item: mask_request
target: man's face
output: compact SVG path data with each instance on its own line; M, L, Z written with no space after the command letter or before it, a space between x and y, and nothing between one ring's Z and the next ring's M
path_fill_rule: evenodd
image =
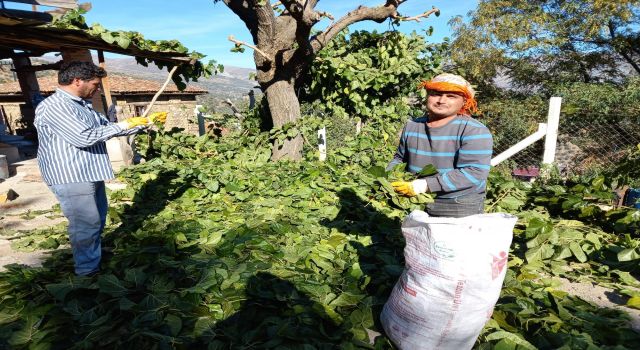
M428 110L431 116L436 117L443 118L456 115L465 104L465 98L460 94L452 92L445 92L429 90L428 92L427 105Z
M91 80L87 80L75 79L73 83L77 88L78 96L84 99L88 99L92 98L95 93L100 89L100 78L95 77Z

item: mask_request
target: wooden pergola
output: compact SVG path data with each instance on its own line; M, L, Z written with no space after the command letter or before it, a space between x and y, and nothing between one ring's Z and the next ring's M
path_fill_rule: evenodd
M11 59L24 97L25 103L23 118L27 123L32 122L34 115L34 106L40 94L35 72L45 70L57 70L63 62L75 60L86 61L94 61L89 50L96 50L98 55L98 64L105 69L104 52L108 52L165 62L170 66L174 66L172 73L178 65L186 63L193 63L193 59L186 53L170 51L163 52L146 50L133 45L124 48L115 43L109 43L82 30L64 29L48 26L56 16L72 9L83 8L87 10L91 8L91 3L78 4L76 0L0 0L0 59ZM102 89L105 97L106 107L98 95L94 96L93 104L95 109L104 113L112 103L108 77L102 79ZM61 53L62 60L58 62L49 64L32 65L30 58L38 57L51 52ZM31 5L31 11L5 8L5 2L11 2ZM52 10L42 12L38 11L38 6L54 7Z
M81 30L63 29L44 26L53 20L53 13L59 12L80 7L91 8L89 3L80 5L74 0L0 0L1 5L0 12L0 59L12 58L26 101L29 105L33 97L29 95L29 91L37 91L37 80L35 80L35 71L57 69L62 62L32 66L29 57L38 57L47 53L56 52L62 53L63 61L69 59L83 59L90 60L91 56L78 57L78 52L97 51L100 65L104 67L104 51L109 52L149 59L165 61L173 65L191 62L191 58L186 53L172 52L162 52L145 50L133 45L123 48L115 43L108 43L99 37L95 37ZM4 2L8 1L33 5L32 10L37 10L37 5L58 7L50 12L29 11L4 8ZM103 80L103 90L109 106L111 101L108 85L108 80Z

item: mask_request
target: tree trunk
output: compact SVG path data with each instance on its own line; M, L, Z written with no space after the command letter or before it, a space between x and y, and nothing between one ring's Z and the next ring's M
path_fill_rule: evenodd
M265 92L271 116L275 127L280 127L289 122L296 122L301 116L300 106L299 101L295 93L293 82L280 80L273 83L267 87ZM298 160L302 159L303 137L299 135L292 139L287 139L283 142L275 141L273 146L271 159L275 161L281 159Z

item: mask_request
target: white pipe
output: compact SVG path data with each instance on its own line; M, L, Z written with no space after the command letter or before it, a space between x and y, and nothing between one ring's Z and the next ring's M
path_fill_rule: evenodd
M495 157L491 161L491 166L495 166L517 153L521 151L530 145L541 139L546 136L547 130L547 124L543 123L539 123L538 130L533 134L524 139L519 142Z
M554 163L557 140L562 98L560 97L551 97L549 105L549 109L547 123L547 131L545 141L545 145L543 158L542 163L545 164L550 164Z

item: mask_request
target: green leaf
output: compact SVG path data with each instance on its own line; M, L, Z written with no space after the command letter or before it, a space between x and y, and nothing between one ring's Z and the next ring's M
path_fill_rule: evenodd
M628 272L624 271L615 270L611 273L618 275L619 279L624 283L629 286L633 286L640 287L640 281L633 276Z
M47 290L47 291L52 294L56 300L62 301L64 300L66 295L77 287L72 284L68 283L58 283L56 284L48 284L45 286Z
M347 292L343 292L345 293L340 294L337 298L330 302L329 305L335 308L335 307L346 306L350 306L357 305L359 301L363 299L366 295L355 295Z
M175 337L176 336L177 336L182 328L182 319L179 317L175 315L171 314L166 314L164 322L168 325L171 330L171 335Z
M211 181L207 181L206 185L205 185L208 190L214 193L218 192L219 188L219 182L216 180L209 180Z
M116 39L110 32L103 32L99 34L102 40L110 44L114 43Z
M26 319L22 328L14 332L9 340L9 344L15 346L26 345L32 342L40 326L42 319L31 315L28 315Z
M493 348L493 350L514 350L517 348L517 344L507 339L501 339Z
M432 164L428 164L422 168L417 174L417 176L422 177L426 177L434 175L436 175L438 172L437 168Z
M370 168L369 168L367 172L371 175L376 178L386 178L387 174L385 169L383 167L379 166L374 166Z
M199 317L194 325L193 334L194 337L199 337L206 333L208 333L216 323L216 321L208 317Z
M505 331L502 330L489 334L486 338L487 341L506 339L528 350L538 350L535 346L524 339L520 335Z
M141 267L137 268L127 269L125 272L125 276L124 280L127 282L133 283L135 286L139 286L143 285L146 280L147 276L144 272L145 267Z
M118 36L115 40L117 43L121 48L125 49L130 46L131 40L127 38L122 36Z
M542 260L547 259L552 257L554 253L552 246L548 244L543 244L528 250L525 254L525 258L529 263Z
M569 244L569 247L574 256L581 262L583 263L587 261L587 257L584 252L580 246L577 242L574 241Z
M617 254L618 261L630 261L640 259L640 253L638 253L637 249L633 248L629 248L621 251Z
M99 291L115 297L119 297L123 296L127 294L127 289L114 274L103 275L99 276L98 281Z
M129 310L136 306L137 304L128 299L123 297L119 301L119 308L124 311Z

